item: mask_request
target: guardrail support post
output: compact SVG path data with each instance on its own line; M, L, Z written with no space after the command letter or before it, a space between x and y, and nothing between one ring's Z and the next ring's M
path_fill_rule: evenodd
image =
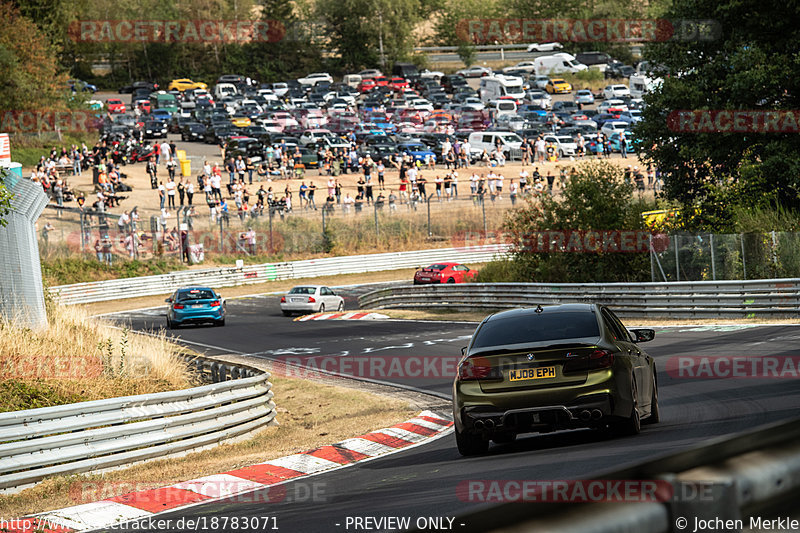
M744 237L744 233L740 233L741 247L742 254L743 276L743 280L747 280L746 270L745 249Z
M715 255L714 235L710 233L710 244L711 258L712 276L712 280L716 281Z
M706 520L713 524L717 519L728 522L742 519L735 480L726 476L720 477L705 470L703 474L693 474L705 476L703 480L683 479L673 474L663 476L672 484L673 490L672 498L668 505L671 517L670 522L673 526L670 531L677 532L690 531L694 530L694 520ZM682 519L692 521L689 527L679 528L677 524Z
M680 277L679 268L680 267L679 262L678 240L678 236L676 234L673 238L674 245L675 249L676 275L676 281L680 281Z

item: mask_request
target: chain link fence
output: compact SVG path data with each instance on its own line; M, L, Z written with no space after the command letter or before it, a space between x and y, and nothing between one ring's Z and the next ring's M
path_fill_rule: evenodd
M671 235L665 250L651 251L651 281L692 281L791 278L800 277L800 234L774 231L766 233Z

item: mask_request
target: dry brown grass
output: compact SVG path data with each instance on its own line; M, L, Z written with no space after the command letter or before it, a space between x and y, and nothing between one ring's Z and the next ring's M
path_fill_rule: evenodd
M191 385L191 377L181 356L183 349L166 341L164 336L153 338L114 328L102 321L90 320L87 311L77 307L53 306L49 313L50 327L40 331L29 330L8 322L0 323L0 411L10 411L135 394L149 393L184 388Z
M15 495L0 496L0 516L13 517L80 504L130 492L132 483L135 491L165 486L203 476L223 472L329 444L401 422L417 414L404 401L336 386L318 384L299 379L272 376L278 413L279 425L264 429L247 441L221 445L216 448L179 458L156 461L98 475L56 477ZM83 489L103 481L101 493Z

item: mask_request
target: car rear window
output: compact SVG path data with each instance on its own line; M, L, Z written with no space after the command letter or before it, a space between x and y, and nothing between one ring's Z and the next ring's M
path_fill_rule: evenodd
M443 270L447 268L447 265L443 264L434 264L427 267L426 268L426 269L439 271Z
M547 312L536 314L519 315L487 321L477 332L472 344L472 348L483 348L497 346L532 343L555 340L594 337L600 336L597 320L593 312L589 311Z
M300 287L295 287L290 290L288 294L302 294L313 295L316 291L316 287L310 286L302 286Z
M183 291L178 293L178 301L195 300L214 299L216 296L213 291L204 289L195 290Z

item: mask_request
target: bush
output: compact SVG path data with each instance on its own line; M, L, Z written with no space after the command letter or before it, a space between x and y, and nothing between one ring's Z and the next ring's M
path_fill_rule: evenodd
M616 252L572 253L564 251L545 252L529 251L530 238L548 230L644 230L644 222L639 214L654 207L641 200L633 199L633 184L624 180L622 168L601 161L581 164L563 186L561 200L546 196L540 200L530 199L519 209L511 211L505 223L505 228L512 236L513 249L511 265L492 267L486 275L510 281L567 282L603 282L648 281L650 276L649 257L647 253L620 253Z

